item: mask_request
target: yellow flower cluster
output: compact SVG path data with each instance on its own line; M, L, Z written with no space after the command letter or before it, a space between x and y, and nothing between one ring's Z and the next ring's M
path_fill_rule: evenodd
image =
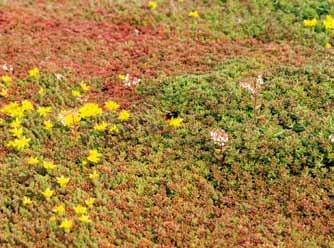
M21 127L16 127L9 130L9 131L14 137L18 138L22 137L23 133L23 128Z
M0 94L0 96L5 97L5 98L8 97L8 90L6 89L1 89Z
M81 83L80 81L80 87L83 92L86 92L90 90L90 86L86 84L86 83L82 81Z
M50 131L53 127L53 122L52 124L51 120L46 120L42 123L44 124L44 129L48 131Z
M323 22L326 29L334 29L334 17L329 15L328 14L325 18L325 20Z
M37 113L42 117L44 117L50 113L52 112L52 108L50 107L38 107L37 109Z
M8 134L9 133L13 139L6 143L6 146L15 149L19 151L26 150L31 142L30 138L24 136L24 131L27 126L23 126L22 123L28 124L30 122L23 122L25 116L29 112L34 110L34 106L31 101L26 100L19 102L11 102L1 107L0 112L10 118ZM104 113L97 103L86 103L77 110L60 111L59 116L59 121L64 125L70 127L80 123L81 119L98 116ZM84 202L85 206L78 204L73 209L79 222L86 224L93 222L87 213L87 208L92 208L95 202L95 198L89 197ZM49 173L53 172L58 167L53 161L40 159L38 155L29 155L25 160L25 164L32 166L39 166ZM99 163L102 159L103 155L97 149L93 149L88 152L86 161L95 164ZM53 216L50 217L50 221L56 221L56 217L65 215L66 211L65 205L62 203L52 207ZM60 189L64 189L71 183L71 178L63 175L55 176L54 180ZM48 117L55 110L48 106L37 106L36 112L40 118ZM74 221L65 217L58 225L66 233L70 232L74 225ZM40 193L47 202L56 194L56 190L46 186ZM80 90L72 90L72 95L76 96L80 96L83 92L87 92L90 88L85 82L80 82ZM54 125L52 121L52 115L50 118L42 119L42 128L49 131L53 129ZM105 109L111 112L117 111L120 106L115 102L109 101L105 103ZM95 123L94 129L97 131L103 131L107 129L109 124L105 121ZM11 84L13 79L9 76L1 76L0 85L5 87ZM29 71L29 77L37 79L41 76L38 68L34 68ZM31 198L27 196L22 196L22 205L28 207L34 204ZM95 170L89 174L89 178L93 181L98 179L99 175ZM7 97L8 93L6 88L0 89L0 95ZM123 120L129 118L129 114L122 113L120 119ZM44 88L40 88L39 95L44 97L45 93ZM116 125L111 125L110 130L116 131L118 130ZM4 118L1 125L6 126L6 121Z
M79 109L78 113L81 118L85 118L97 116L102 114L103 111L102 110L98 105L99 104L93 103L86 103L80 108Z
M119 74L118 79L122 81L124 81L126 79L126 75L122 74Z
M12 82L12 78L11 77L7 75L3 75L1 78L1 81L7 85L8 87Z
M31 102L27 100L25 100L20 103L19 105L17 102L13 102L8 104L4 106L0 109L0 112L14 118L21 118L24 116L26 112L33 110L33 106Z
M110 101L105 102L105 108L109 111L113 112L119 109L120 105L119 104L115 102L110 100Z
M78 90L72 90L71 94L73 95L71 96L78 98L76 97L81 97L81 92Z
M85 200L85 204L89 207L92 207L94 204L96 199L94 198L87 198L89 199Z
M149 1L147 5L149 7L147 8L153 9L157 8L158 5L156 1Z
M29 72L29 77L34 78L38 78L40 76L40 72L38 68L36 67L32 68L31 70L29 70L28 74Z
M51 210L56 214L59 215L64 215L66 211L64 204L61 204L56 206Z
M0 81L5 84L0 86L2 86L5 87L0 90L0 96L4 97L8 97L8 89L6 87L10 86L10 85L13 81L13 80L10 76L6 75L2 75L4 76L1 76Z
M74 211L79 221L85 224L88 224L92 222L92 221L88 215L87 214L87 208L79 204L74 207L73 208ZM63 219L59 226L60 228L64 230L65 233L69 233L71 230L73 226L73 221L66 218L64 219ZM62 204L59 205L53 208L53 212L58 215L64 215L66 210L65 211L65 206ZM92 207L95 201L95 198L90 198L85 201L87 206Z
M48 200L53 196L54 192L54 191L49 188L45 189L42 193L42 194L46 200Z
M88 215L87 214L87 208L82 206L83 205L78 205L76 206L75 206L73 210L74 210L75 214L77 215L80 222L85 223L90 223L91 221Z
M72 127L76 125L80 122L81 119L79 115L76 111L70 110L66 111L62 111L59 115L58 118L63 125L68 127Z
M109 132L112 133L118 133L119 131L119 129L116 124L112 124L109 129Z
M20 102L10 102L0 108L0 112L8 117L9 121L8 126L5 119L2 121L5 127L9 126L9 133L13 139L6 143L6 146L20 151L24 150L28 154L24 162L31 169L37 169L40 171L47 172L49 178L50 176L57 187L43 186L39 193L44 199L50 203L57 200L55 196L60 191L68 190L69 186L75 183L70 176L56 174L64 170L49 158L44 159L42 155L36 154L34 150L28 151L29 146L32 142L30 136L25 137L25 132L31 124L31 118L39 117L41 121L40 128L48 131L55 130L58 126L54 117L58 115L58 121L67 127L78 127L72 131L78 132L85 128L89 124L93 123L95 131L102 132L107 130L111 133L119 133L120 122L124 122L130 119L131 113L126 110L120 110L120 104L111 100L105 102L103 108L96 103L87 102L75 109L61 110L58 112L56 107L43 104L44 101L40 101L39 105L34 105L31 101L25 100ZM78 204L72 207L77 219L65 218L66 211L65 202L54 205L51 210L52 214L49 221L57 221L58 216L64 216L59 221L59 227L66 233L71 231L76 221L87 224L92 222L89 215L88 210L93 207L96 199L92 197L85 199L82 205ZM97 148L93 148L87 152L82 165L95 165L102 162L103 158L103 153ZM90 86L83 82L80 82L80 90L72 90L72 95L78 97L85 92L90 91ZM99 171L95 169L87 173L91 183L95 185L100 177ZM27 196L23 196L21 200L21 204L27 207L35 205L32 199ZM37 79L41 76L38 68L34 68L29 71L29 78ZM2 76L1 81L8 86L13 80L9 77ZM46 94L46 89L40 87L38 100ZM56 132L48 132L48 138L52 139ZM25 120L27 113L33 112L35 108L35 112ZM112 117L115 121L115 124L110 122ZM153 3L151 9L156 8ZM91 169L86 166L85 170Z
M173 118L169 120L168 124L171 126L176 128L181 126L181 125L183 121L183 119L181 118Z
M4 84L4 89L3 87L0 91L0 96L4 97L8 97L8 89L5 87L7 87L12 83L12 79L11 77L7 75L3 75L1 78L1 80Z
M61 223L59 227L63 229L65 233L69 233L73 225L73 221L68 219L64 219Z
M25 196L24 196L22 201L23 205L31 205L32 203L32 201L29 197Z
M44 161L43 163L43 167L47 172L51 172L53 170L57 167L53 162L49 161Z
M108 125L104 120L103 122L99 123L94 126L94 130L100 132L102 132L106 130Z
M99 173L98 175L97 171L94 170L92 174L91 172L89 175L90 180L94 181L93 182L97 180L98 178L99 180Z
M89 91L90 90L90 86L85 83L86 82L81 81L79 85L80 87L80 89L75 89L71 91L72 96L76 98L78 98L82 96L82 93L85 93Z
M82 206L83 205L78 205L73 208L73 209L76 215L83 215L87 213L87 208Z
M308 19L304 20L304 26L307 27L315 27L317 24L317 19L315 18L311 19Z
M69 182L70 180L70 178L62 176L61 177L57 177L56 180L58 184L61 188L65 188Z
M102 154L98 152L98 151L94 149L95 150L89 150L89 153L87 159L88 161L95 164L99 162L101 160L102 156Z
M120 121L127 121L130 117L130 113L128 111L124 110L120 112L118 118Z
M190 11L188 14L189 17L195 18L199 18L199 14L198 11Z
M7 145L7 147L15 149L19 151L21 151L29 147L29 142L32 140L29 138L27 138L23 136L23 137L18 138L8 142Z
M38 158L32 156L28 158L27 163L29 165L37 165L39 162Z
M327 15L323 21L324 27L327 29L334 29L334 17L330 15ZM305 19L303 22L304 26L307 27L314 27L318 24L318 20L315 18L311 19Z

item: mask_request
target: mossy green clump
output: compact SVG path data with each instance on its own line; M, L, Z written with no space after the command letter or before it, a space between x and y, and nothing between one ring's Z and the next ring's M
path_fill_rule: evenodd
M213 127L221 127L229 133L231 137L221 168L226 169L235 163L247 170L265 173L272 175L276 169L281 167L288 168L292 174L308 173L325 175L332 170L333 160L333 148L328 138L333 131L333 117L330 106L334 96L330 85L334 83L330 75L328 69L307 67L303 69L282 67L270 72L261 71L261 66L252 59L243 58L230 60L219 66L214 72L204 75L189 75L179 76L169 79L154 87L142 90L148 95L154 95L155 103L163 112L172 111L186 119L191 131L186 133L190 136L206 135ZM253 95L241 87L242 80L249 80L251 85L257 78L242 77L246 73L269 73L264 76L264 84L259 87L256 111L254 109Z

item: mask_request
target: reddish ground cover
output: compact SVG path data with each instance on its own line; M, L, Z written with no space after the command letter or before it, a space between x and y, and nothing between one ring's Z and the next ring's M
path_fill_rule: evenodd
M55 71L67 68L81 77L114 77L121 73L127 72L140 77L151 77L163 73L168 75L176 73L199 72L207 70L225 59L235 56L255 56L261 61L268 64L287 63L299 65L304 62L308 52L299 48L292 49L288 43L270 43L266 44L256 40L229 41L225 40L213 41L208 40L204 42L190 38L187 34L183 37L174 33L164 31L162 27L138 26L125 23L121 24L117 22L113 23L110 16L106 22L100 22L89 20L61 18L55 14L49 14L15 5L0 11L0 26L2 31L0 53L0 63L14 65L17 74L24 73L33 66L38 66L42 68Z
M117 83L117 74L126 73L143 78L151 78L161 74L168 75L193 72L205 72L223 61L232 57L256 57L258 61L270 67L284 63L300 65L305 62L309 51L298 48L292 49L288 43L264 43L253 39L234 41L220 40L216 41L210 40L202 41L192 38L186 33L182 36L175 33L167 32L160 26L138 26L120 22L116 17L108 15L107 21L102 22L64 17L55 13L50 14L41 7L29 8L18 5L13 5L8 8L0 10L0 26L2 33L0 40L0 64L14 65L14 75L21 76L26 75L27 70L35 66L50 72L60 72L67 68L72 76L82 79L104 78L106 96L112 96L125 106L139 99L134 92Z

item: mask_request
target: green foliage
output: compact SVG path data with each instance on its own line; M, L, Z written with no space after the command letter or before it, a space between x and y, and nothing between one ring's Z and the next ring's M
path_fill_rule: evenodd
M275 0L274 3L275 9L278 10L282 11L286 13L293 14L302 20L303 19L307 19L318 18L324 15L328 14L333 15L334 13L334 4L327 0L311 0L307 1L297 0L292 1L282 0Z
M252 95L240 87L244 73L258 72L261 67L255 60L240 59L230 60L219 66L216 71L206 75L191 76L187 75L168 79L155 88L146 89L146 94L154 95L154 100L159 95L160 101L153 105L160 107L162 111L175 111L188 120L189 126L193 127L189 135L195 136L209 132L214 127L220 127L226 130L231 136L231 142L225 153L225 161L222 166L222 170L236 163L247 170L273 175L275 168L287 167L292 174L308 173L325 175L332 170L333 160L333 146L329 145L328 137L333 131L333 117L330 109L322 107L333 100L333 90L329 88L333 81L328 71L324 72L324 68L308 68L304 70L287 68L281 68L276 71L272 72L272 76L265 77L265 84L261 87L259 95L259 109L256 117L252 104ZM187 135L184 139L186 144Z

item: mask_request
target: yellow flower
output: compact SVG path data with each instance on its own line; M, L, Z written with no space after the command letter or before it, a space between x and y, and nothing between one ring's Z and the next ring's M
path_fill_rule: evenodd
M99 178L99 174L95 171L94 172L89 174L89 178L93 181L95 181Z
M87 198L89 199L85 200L85 204L89 207L92 207L94 204L96 199L94 198Z
M72 90L72 91L71 93L73 97L81 97L81 94L79 90Z
M65 126L70 127L74 126L74 125L79 123L81 119L79 115L74 111L62 111L59 115L59 119L62 123Z
M118 129L117 125L114 124L110 126L112 127L109 128L109 132L114 133L118 133L119 131L119 127Z
M64 204L60 204L60 205L54 207L52 210L55 214L60 215L64 215L66 211L65 208Z
M127 121L130 117L130 113L128 111L124 110L120 112L118 118L120 121Z
M121 74L118 76L119 80L124 81L126 78L127 77L123 74Z
M23 205L31 205L32 204L32 200L28 197L24 196L22 201L23 203Z
M52 162L48 161L44 161L43 164L43 168L44 168L48 171L50 171L56 168L56 165Z
M18 138L22 137L23 133L23 128L21 127L17 127L19 128L12 128L10 131L10 132L13 136Z
M15 139L16 140L10 141L7 143L7 146L17 150L20 151L21 151L28 147L29 146L30 138L25 138L23 135L23 137Z
M44 129L49 131L53 128L53 124L50 120L46 120L42 123L44 124Z
M16 119L14 120L10 123L10 127L13 128L17 128L21 126L22 121L20 119Z
M82 91L85 92L89 91L90 90L90 86L83 82L80 82L80 86Z
M59 227L63 229L65 233L69 233L71 229L73 226L73 222L71 220L65 219L64 219L59 226Z
M32 156L28 158L27 163L29 165L37 165L39 162L39 160L35 157Z
M92 222L88 215L83 215L78 218L80 222L85 223L87 224Z
M8 90L6 89L1 89L0 94L0 96L5 97L5 98L8 97Z
M67 114L65 117L65 121L64 119L65 126L69 126L70 127L74 126L74 125L79 123L81 118L80 117L79 115L70 113L71 114Z
M105 108L110 111L113 112L117 110L120 106L119 104L115 102L110 100L110 101L105 102Z
M81 163L81 165L85 167L85 165L86 167L88 163L87 160L83 160Z
M190 11L188 14L189 17L195 18L199 18L199 14L198 11Z
M79 216L83 215L87 213L87 208L82 206L83 205L78 205L73 208L75 213Z
M311 19L307 19L303 21L305 27L313 27L317 25L317 19L315 18Z
M40 74L39 69L35 67L36 68L31 68L33 69L29 70L28 74L29 72L29 77L34 78L38 78Z
M33 110L33 106L31 102L28 100L24 100L23 102L22 100L21 106L23 107L20 107L24 110L22 111L29 111Z
M12 102L2 107L0 111L5 114L12 117L18 118L22 118L24 115L24 111L22 107L17 103L16 102Z
M151 9L153 9L157 8L158 5L156 1L149 1L147 6Z
M50 217L49 220L51 222L56 222L56 215L55 217L54 215Z
M329 49L333 46L329 43L326 43L325 46L326 49Z
M44 199L48 200L53 196L54 192L54 191L49 188L48 188L42 192L42 195L46 198Z
M103 111L102 110L98 105L99 104L91 103L85 103L79 110L79 116L82 118L92 117L94 116L101 115Z
M334 29L334 17L329 15L328 14L323 22L326 29Z
M1 78L2 82L4 82L8 87L12 82L12 78L11 77L7 75L3 75Z
M169 120L168 124L171 126L176 128L181 126L181 125L183 121L183 119L181 118L173 118Z
M101 160L102 154L98 152L98 151L94 149L95 150L89 150L89 154L87 158L87 160L93 163L97 163Z
M45 94L45 92L44 88L40 87L40 89L39 89L38 93L42 98Z
M101 132L105 131L107 127L107 124L104 120L102 123L98 124L95 125L94 128L95 131Z
M37 110L38 114L43 117L44 117L51 112L52 112L52 108L50 107L38 107Z
M70 178L62 176L61 177L57 177L56 180L57 182L60 186L61 187L63 188L66 187L69 182Z

